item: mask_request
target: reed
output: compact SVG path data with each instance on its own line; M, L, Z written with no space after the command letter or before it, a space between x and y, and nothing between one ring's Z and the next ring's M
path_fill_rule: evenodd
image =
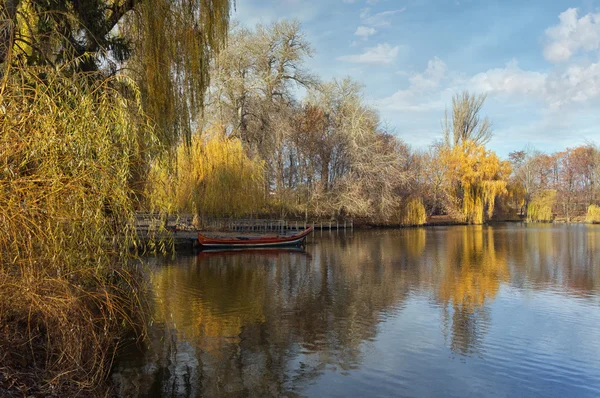
M131 261L128 249L135 241L133 201L132 179L143 169L152 132L136 101L128 101L120 93L119 87L130 84L124 80L106 79L97 74L65 74L61 69L24 66L4 71L0 90L0 394L69 396L83 390L91 392L102 382L109 368L120 337L132 328L142 335L144 310L141 292L144 286L136 262Z

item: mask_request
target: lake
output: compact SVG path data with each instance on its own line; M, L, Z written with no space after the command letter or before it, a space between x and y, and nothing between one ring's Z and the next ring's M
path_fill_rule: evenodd
M148 259L154 317L149 340L139 346L132 343L117 357L111 379L119 396L166 397L263 397L276 396L299 397L413 397L434 396L455 397L476 396L600 397L600 225L500 224L492 226L456 226L387 230L317 231L310 237L305 250L269 250L200 253Z

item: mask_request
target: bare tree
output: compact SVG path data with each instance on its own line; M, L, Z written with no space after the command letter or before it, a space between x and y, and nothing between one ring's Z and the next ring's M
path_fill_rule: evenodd
M444 134L445 143L450 146L456 145L468 140L474 141L477 145L485 145L492 137L492 125L488 118L480 119L480 113L486 98L486 94L476 95L471 95L467 90L462 93L454 95L452 102L452 117L450 121L446 110L444 120L442 127Z

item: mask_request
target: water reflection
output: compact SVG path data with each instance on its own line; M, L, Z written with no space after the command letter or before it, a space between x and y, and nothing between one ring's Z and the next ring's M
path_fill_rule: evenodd
M593 261L598 252L599 229L592 227L494 226L374 231L356 231L350 234L316 233L316 242L310 243L305 251L254 251L205 253L168 260L155 260L151 270L157 323L151 330L152 337L142 353L131 346L118 361L113 376L117 393L123 396L289 396L302 395L316 383L332 375L361 374L362 369L373 365L367 347L379 342L382 327L387 331L406 309L423 299L430 304L418 314L428 322L438 319L444 344L436 349L441 355L446 348L466 361L474 355L486 358L486 337L495 321L491 309L503 286L528 291L544 290L598 300L600 267ZM406 353L412 342L399 336L388 349L410 360Z
M481 341L490 321L489 313L484 305L496 296L501 282L508 281L510 274L507 261L507 251L504 240L494 240L494 228L481 226L472 227L457 227L462 232L448 235L446 249L446 259L439 262L441 279L438 285L438 299L443 303L444 329L446 335L450 334L450 347L454 352L464 355L478 353L481 348ZM500 245L497 249L496 244Z

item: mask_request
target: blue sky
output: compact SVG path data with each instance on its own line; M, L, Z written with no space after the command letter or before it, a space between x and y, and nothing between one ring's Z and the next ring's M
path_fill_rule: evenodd
M406 0L238 0L234 18L249 26L281 19L298 19L316 54L306 64L323 79L351 77L363 83L365 100L378 109L386 126L414 148L424 149L441 136L440 122L453 94L465 90L489 95L483 112L492 120L495 136L488 146L502 156L529 145L550 152L591 142L600 143L600 1L568 1Z

